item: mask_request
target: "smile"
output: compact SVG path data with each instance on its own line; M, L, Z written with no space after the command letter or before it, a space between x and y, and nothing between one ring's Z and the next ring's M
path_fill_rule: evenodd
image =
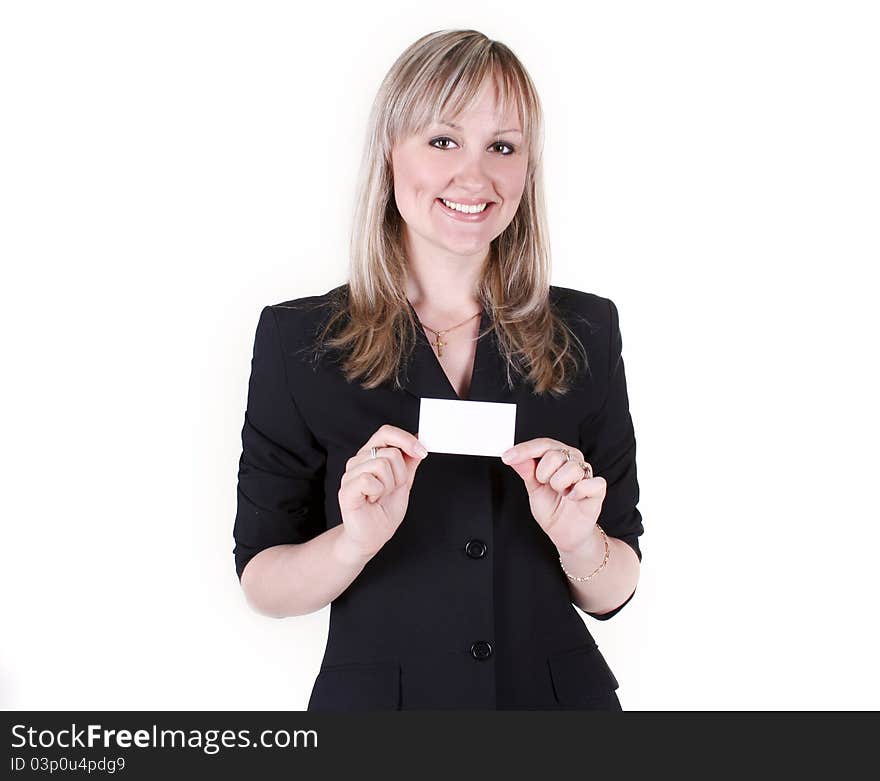
M437 198L436 201L444 212L454 219L465 222L480 222L486 219L495 203L491 202L471 206L467 205L463 205Z

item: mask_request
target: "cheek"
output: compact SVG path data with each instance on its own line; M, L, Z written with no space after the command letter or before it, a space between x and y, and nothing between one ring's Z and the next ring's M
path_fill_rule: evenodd
M504 202L504 214L511 220L521 205L525 185L524 181L520 178L515 177L504 183L504 188L502 195Z
M449 177L448 166L437 156L427 154L420 157L413 170L414 181L417 182L417 186L429 194L436 194L437 189L447 185Z
M506 171L502 181L502 185L506 197L514 201L518 201L524 191L526 182L526 165L514 171Z
M437 159L429 156L412 156L395 168L395 186L403 200L410 202L425 200L430 203L440 193L446 182L445 175L442 164L438 165Z

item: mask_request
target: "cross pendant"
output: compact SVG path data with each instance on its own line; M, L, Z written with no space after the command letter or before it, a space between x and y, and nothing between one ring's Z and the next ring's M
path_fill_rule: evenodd
M438 350L438 357L442 357L442 348L446 342L441 341L439 334L434 344L434 345Z

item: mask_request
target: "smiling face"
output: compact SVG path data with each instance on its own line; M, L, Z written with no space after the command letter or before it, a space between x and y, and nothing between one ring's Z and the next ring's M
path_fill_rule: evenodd
M475 104L457 117L443 117L444 122L427 127L424 131L400 140L392 149L393 182L396 205L404 221L407 247L421 255L462 256L480 261L486 256L490 242L504 231L516 214L525 185L528 161L521 125L515 113L506 115L498 114L492 82L487 82L481 89ZM462 204L489 204L481 214L464 214L443 204L441 199Z

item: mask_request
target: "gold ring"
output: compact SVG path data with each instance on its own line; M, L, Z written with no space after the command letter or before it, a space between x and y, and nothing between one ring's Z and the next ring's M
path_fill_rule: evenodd
M584 473L583 479L589 479L593 477L593 473L591 465L587 462L581 461L579 465L583 469ZM573 460L569 449L565 448L560 448L559 451L563 453L566 458L566 462Z

